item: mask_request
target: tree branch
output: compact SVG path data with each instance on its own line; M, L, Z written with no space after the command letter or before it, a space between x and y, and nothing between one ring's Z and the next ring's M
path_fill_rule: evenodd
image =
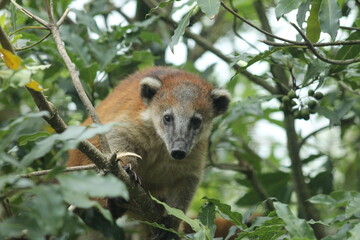
M61 24L65 19L69 11L67 8L57 24L55 21L53 11L53 2L54 1L50 0L50 4L47 0L45 4L47 13L50 20L50 23L49 23L33 14L18 4L17 4L15 0L10 1L21 11L50 30L59 52L69 72L74 85L77 92L82 102L94 123L102 124L101 122L84 89L79 78L79 75L67 52L61 39L59 28L59 23ZM106 154L110 154L110 147L105 134L99 134L100 143L102 151Z
M224 61L229 64L232 62L231 58L230 58L225 55L219 50L213 46L207 40L200 36L191 32L189 29L185 29L185 31L184 36L185 36L192 39L198 44ZM249 72L245 70L241 70L239 65L235 64L231 67L239 73L245 76L251 81L261 86L272 94L276 94L278 93L277 89L265 81L261 78L252 74ZM168 23L169 24L173 27L177 26L177 23L169 17L168 17L167 13L162 10L164 9L157 9L161 15L161 19ZM156 6L156 4L151 0L144 0L144 2L149 5L148 6L152 8Z
M75 171L90 170L95 169L98 167L94 164L90 164L88 165L78 166L68 167L63 170L63 172L70 172ZM21 175L21 177L28 178L36 176L43 176L48 174L53 170L51 169L47 170L44 170L32 172L27 174Z
M356 58L343 60L336 60L325 57L316 50L314 46L311 42L296 24L292 23L291 24L298 32L307 44L308 47L314 54L316 56L321 60L328 63L332 64L343 65L347 65L353 63L360 62L360 58Z
M149 221L154 222L159 221L162 216L163 212L150 197L139 184L133 182L125 171L121 168L116 160L118 153L114 153L108 158L103 154L94 146L88 141L82 141L77 148L83 153L100 169L106 172L109 172L116 176L124 182L128 189L130 197L129 205L134 213L142 216ZM56 132L60 133L66 130L67 126L58 113L58 112L54 105L47 100L43 93L27 88L39 109L40 110L44 110L49 112L50 116L44 118ZM6 35L1 37L2 41L6 41L9 43L5 45L8 50L15 54L14 49L10 47L11 45ZM28 16L33 16L32 14L20 6L23 12L26 12ZM52 25L51 28L57 28L57 26ZM62 44L61 41L58 37L58 41ZM56 35L56 30L52 30Z
M339 41L331 42L317 43L313 43L313 46L316 47L330 46L349 45L356 45L360 44L360 40L349 40L345 41ZM285 43L279 43L271 41L265 40L261 40L259 41L269 45L277 47L307 47L307 43L305 42L298 42L297 44Z

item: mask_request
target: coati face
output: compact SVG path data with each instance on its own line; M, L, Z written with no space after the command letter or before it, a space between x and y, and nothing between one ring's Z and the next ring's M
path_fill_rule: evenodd
M144 103L148 108L152 122L158 134L164 142L171 157L176 160L182 160L189 154L194 146L202 139L207 139L211 130L211 122L214 117L225 112L230 101L230 95L225 89L214 89L207 83L195 75L187 74L185 78L181 79L181 76L172 76L167 79L160 80L152 77L147 77L141 80L140 85L141 96Z

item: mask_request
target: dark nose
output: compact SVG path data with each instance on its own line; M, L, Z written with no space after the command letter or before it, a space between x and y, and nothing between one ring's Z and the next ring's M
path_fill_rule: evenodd
M186 144L184 140L178 140L174 142L172 147L171 154L172 157L177 160L180 160L185 158L187 153L186 148Z
M181 160L185 158L186 154L186 152L182 150L172 150L171 155L174 159Z

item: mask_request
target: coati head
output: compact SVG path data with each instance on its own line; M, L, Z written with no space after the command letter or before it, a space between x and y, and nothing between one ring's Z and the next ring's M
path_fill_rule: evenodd
M225 112L230 101L230 94L225 89L213 89L213 87L198 76L182 71L175 70L175 72L164 74L157 78L153 77L145 77L140 82L140 90L143 103L147 106L147 109L153 124L158 134L164 142L170 155L173 159L180 160L185 158L200 139L208 138L211 130L211 122L213 118Z

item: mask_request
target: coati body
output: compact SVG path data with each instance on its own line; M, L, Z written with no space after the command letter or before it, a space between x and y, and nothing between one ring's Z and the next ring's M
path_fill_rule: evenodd
M107 98L100 103L96 109L102 123L115 122L122 123L106 134L112 151L127 152L133 152L141 156L141 161L134 158L121 159L126 163L130 163L135 172L140 176L143 188L159 199L171 206L185 211L189 205L203 172L212 119L226 111L230 98L229 92L222 89L215 89L208 83L198 76L187 72L166 67L154 67L134 73L120 83ZM73 166L91 164L90 160L78 151L72 151L67 166ZM179 221L170 217L163 222L166 226L176 229L179 225ZM170 239L166 234L157 239ZM93 144L98 145L97 139L92 139ZM88 119L83 124L87 125L92 122Z

